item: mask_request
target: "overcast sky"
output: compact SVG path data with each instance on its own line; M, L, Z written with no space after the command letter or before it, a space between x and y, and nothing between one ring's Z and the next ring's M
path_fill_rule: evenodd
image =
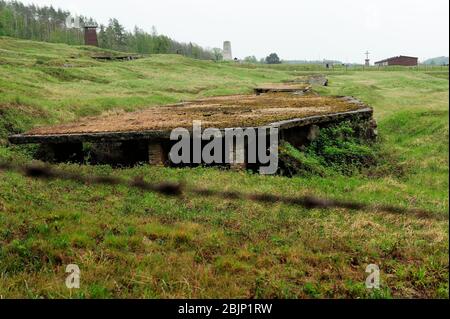
M192 41L204 47L221 47L224 40L231 41L234 56L241 58L252 55L262 58L275 51L283 59L336 59L345 62L356 62L363 63L366 50L370 50L372 61L396 55L408 55L417 56L420 60L449 54L449 0L307 0L181 0L30 0L21 0L25 3L34 3L38 5L51 5L95 18L99 23L107 23L109 18L116 17L127 29L132 30L136 25L150 32L153 24L159 32L179 41L186 42Z

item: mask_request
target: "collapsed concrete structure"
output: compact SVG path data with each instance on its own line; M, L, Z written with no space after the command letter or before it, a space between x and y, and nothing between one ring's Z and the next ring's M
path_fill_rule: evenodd
M376 126L373 120L373 109L352 97L339 97L301 96L285 93L268 93L260 96L252 95L240 95L217 97L192 101L178 104L148 108L143 111L83 119L77 122L54 126L37 128L23 134L9 136L9 142L16 144L41 144L43 159L50 161L85 161L89 156L89 162L95 164L132 165L145 162L155 165L172 165L168 154L175 142L170 140L172 130L179 127L191 130L194 119L202 121L203 128L217 128L221 130L238 127L243 128L274 127L278 128L280 142L286 141L297 147L301 147L311 142L321 128L345 121L351 121L358 124L364 131L368 138L376 138ZM238 168L254 168L245 163ZM229 158L231 154L222 154ZM245 153L246 149L238 150ZM229 151L236 152L236 148Z
M299 84L301 83L305 85L308 84L311 86L328 86L329 80L328 82L328 78L325 75L321 74L313 74L311 75L303 76L295 78L296 79L284 81L284 83L295 83Z
M283 93L281 92L287 93L289 92L295 94L300 94L308 92L311 90L311 86L307 84L303 83L276 83L274 84L266 84L259 86L255 88L254 89L255 94L258 95L265 93Z

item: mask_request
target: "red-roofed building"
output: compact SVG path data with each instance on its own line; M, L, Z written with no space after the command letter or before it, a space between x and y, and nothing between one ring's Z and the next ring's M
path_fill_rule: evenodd
M400 55L395 57L390 58L375 62L376 67L377 66L417 66L418 64L418 58L416 57L404 56Z

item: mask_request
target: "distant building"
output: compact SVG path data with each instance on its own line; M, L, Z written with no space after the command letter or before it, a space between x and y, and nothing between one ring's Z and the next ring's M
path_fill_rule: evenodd
M98 46L97 30L97 26L91 25L93 26L86 26L84 27L84 31L85 45L96 46Z
M400 56L393 57L379 61L375 62L376 67L377 66L417 66L418 64L418 58L416 57L404 56L400 55Z
M327 60L324 59L323 61L323 65L326 69L333 68L335 63L335 61Z

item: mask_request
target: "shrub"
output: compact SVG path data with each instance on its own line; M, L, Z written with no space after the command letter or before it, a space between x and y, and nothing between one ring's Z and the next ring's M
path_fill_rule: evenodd
M351 174L365 167L376 165L377 161L376 152L371 142L365 139L363 125L359 123L344 122L340 124L321 129L319 137L308 145L303 152L286 142L280 146L280 162L281 173L288 176L299 175L317 175L324 176L333 171L337 171L344 174Z

